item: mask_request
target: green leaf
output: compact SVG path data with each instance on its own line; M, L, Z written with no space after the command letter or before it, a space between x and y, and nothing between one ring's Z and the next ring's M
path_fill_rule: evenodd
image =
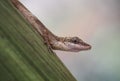
M12 5L10 1L11 0L1 0L0 3L0 81L76 81L76 80L71 74L69 71L60 60L56 55L51 52L49 52L47 47L44 43L44 41L42 38L35 30L20 14Z

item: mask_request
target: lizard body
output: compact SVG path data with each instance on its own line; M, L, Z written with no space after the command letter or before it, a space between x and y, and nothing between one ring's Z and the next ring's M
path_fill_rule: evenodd
M79 38L77 37L59 37L55 35L50 31L39 21L37 17L36 17L26 8L25 7L22 3L17 0L11 0L12 3L17 9L24 17L24 18L28 20L33 27L37 30L40 35L42 35L42 36L45 41L45 42L48 46L49 47L55 50L71 51L72 52L79 52L79 51L91 49L91 46L88 44L84 42Z

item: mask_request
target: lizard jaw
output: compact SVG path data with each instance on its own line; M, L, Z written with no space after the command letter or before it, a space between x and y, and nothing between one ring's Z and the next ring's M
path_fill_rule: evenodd
M77 52L85 50L90 50L91 48L91 46L89 44L85 43L76 44L68 42L65 42L65 46L66 45L68 50L72 52Z
M91 46L90 45L86 43L76 44L69 42L63 42L65 43L61 42L57 42L53 44L52 48L55 50L60 50L74 52L78 52L83 50L87 50L91 49Z

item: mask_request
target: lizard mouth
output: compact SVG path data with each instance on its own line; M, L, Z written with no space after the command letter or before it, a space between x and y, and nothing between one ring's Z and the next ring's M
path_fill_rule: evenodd
M82 50L90 50L91 49L91 45L88 44L84 42L83 42L78 45L80 45Z
M90 50L91 48L91 46L89 45L85 45L87 46L80 46L80 49L83 50Z
M68 50L73 52L77 52L85 50L90 50L91 49L91 45L88 44L83 42L78 44L75 44L67 42L65 44L68 48Z

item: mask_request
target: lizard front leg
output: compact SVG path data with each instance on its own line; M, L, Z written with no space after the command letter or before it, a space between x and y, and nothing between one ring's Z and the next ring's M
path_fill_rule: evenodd
M44 40L44 44L46 44L48 48L48 51L54 53L52 50L51 43L51 41L49 33L45 30L43 30L43 35L42 36Z

